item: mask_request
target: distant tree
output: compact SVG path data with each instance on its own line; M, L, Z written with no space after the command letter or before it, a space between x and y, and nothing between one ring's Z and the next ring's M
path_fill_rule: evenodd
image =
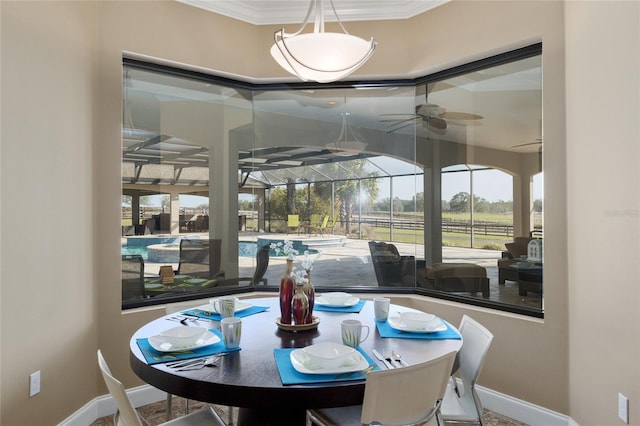
M404 202L397 197L393 199L393 211L397 213L399 212L403 212L404 210Z
M469 193L465 192L459 192L453 196L449 202L451 212L468 212L470 208L469 203Z
M533 208L534 212L536 212L541 213L543 210L543 200L541 199L536 199L535 201L534 199Z

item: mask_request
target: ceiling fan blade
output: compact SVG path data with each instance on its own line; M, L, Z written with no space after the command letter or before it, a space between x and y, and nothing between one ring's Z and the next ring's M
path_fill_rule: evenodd
M416 120L416 118L420 118L418 117L409 117L411 118L401 119L387 119L379 120L379 122L394 122L398 124L399 124Z
M392 126L385 132L388 133L392 133L402 129L414 125L411 123L407 123L401 124L403 123L399 123L397 124Z
M425 116L427 117L423 117L423 121L427 123L427 125L428 125L436 129L443 130L447 128L447 124L446 121L440 118L433 116Z
M462 112L448 112L448 111L438 115L442 118L444 119L463 120L476 120L483 119L483 116L477 114Z
M541 145L542 143L542 141L537 141L535 142L526 143L515 145L513 145L512 148L522 147L527 146L539 144Z

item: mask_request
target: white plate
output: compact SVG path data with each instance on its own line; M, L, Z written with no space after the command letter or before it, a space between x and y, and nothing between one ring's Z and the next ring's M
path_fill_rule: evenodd
M184 280L185 283L192 284L199 284L203 283L207 281L207 279L195 278L191 278L193 279L188 279Z
M189 278L189 275L176 275L175 274L174 279L184 279Z
M295 349L290 354L290 359L295 370L301 373L308 374L337 374L361 371L369 367L367 360L357 351L355 351L352 357L346 358L345 364L334 368L326 368L321 363L317 363L306 355L302 349Z
M350 307L355 305L361 301L358 297L353 296L349 298L342 304L332 304L322 296L319 296L315 298L315 304L318 305L326 306L331 307Z
M447 326L443 323L441 319L436 317L428 322L427 323L425 328L411 328L404 324L399 317L393 316L395 317L389 317L388 320L389 325L394 329L399 331L417 333L431 333L443 331L447 330Z
M187 346L174 346L161 335L152 336L148 338L149 344L156 350L160 352L171 352L192 350L218 343L221 340L218 336L207 330L202 337L192 344Z
M145 284L145 288L150 289L160 288L164 287L164 285L160 283L153 283L149 284Z
M237 299L236 302L235 309L235 313L243 311L253 306L252 304L241 301ZM219 313L212 304L207 304L205 305L199 306L194 309L196 309L211 313Z

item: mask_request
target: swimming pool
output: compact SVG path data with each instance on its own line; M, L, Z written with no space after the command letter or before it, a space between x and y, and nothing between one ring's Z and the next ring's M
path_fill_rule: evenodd
M121 255L141 255L145 261L149 260L148 246L136 245L123 245L121 248ZM249 241L238 241L238 255L241 257L255 257L257 252L257 243ZM179 244L170 243L165 245L166 248L175 250L177 256L179 251ZM179 261L179 257L173 262L170 260L165 260L165 262L176 263ZM270 256L276 257L276 255L274 251L270 249ZM313 254L317 253L317 250L309 249L309 253ZM304 251L307 248L301 247Z

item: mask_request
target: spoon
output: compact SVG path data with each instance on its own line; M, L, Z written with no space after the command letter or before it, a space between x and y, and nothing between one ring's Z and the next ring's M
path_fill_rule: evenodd
M394 360L403 366L408 366L408 362L407 364L406 361L402 360L402 359L401 355L393 350L392 351L391 356L393 360Z

